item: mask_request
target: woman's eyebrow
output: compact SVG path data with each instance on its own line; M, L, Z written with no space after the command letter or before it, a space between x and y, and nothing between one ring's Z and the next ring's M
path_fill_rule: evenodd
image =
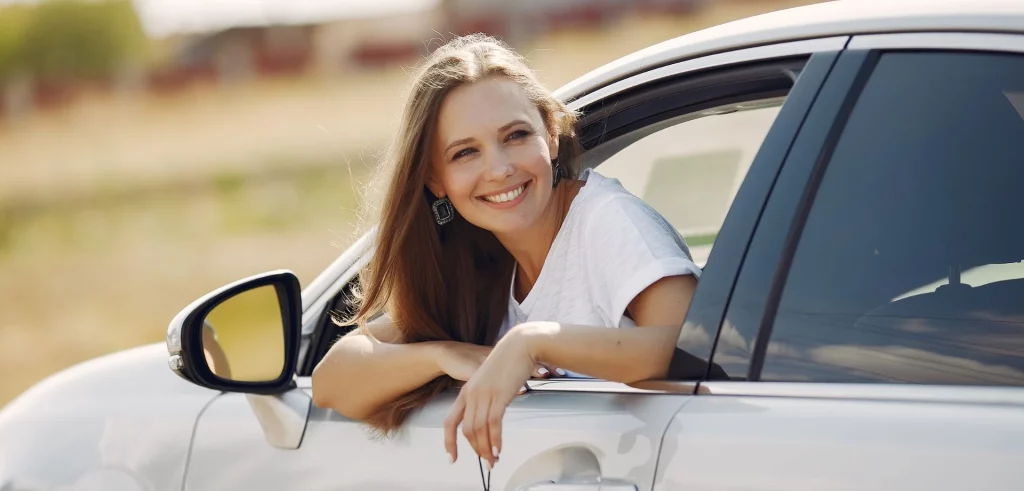
M517 119L510 122L500 128L499 127L498 133L503 132L514 126L518 124L525 124L529 125L529 123L525 121Z
M468 137L452 142L445 148L444 153L446 154L453 147L473 141L473 137ZM530 124L526 121L518 119L510 122L498 129L499 133L503 132L518 124Z
M473 137L467 137L469 138L464 138L453 142L448 145L445 149L443 153L446 154L454 147L462 144L469 143L473 141Z

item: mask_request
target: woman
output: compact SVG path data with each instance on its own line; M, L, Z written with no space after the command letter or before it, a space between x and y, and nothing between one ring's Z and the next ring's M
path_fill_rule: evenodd
M355 319L360 327L336 343L313 372L314 403L368 423L387 434L398 427L407 414L458 381L465 382L446 422L445 446L452 462L457 458L456 427L460 424L474 451L493 467L501 452L501 420L505 409L531 376L570 372L625 383L661 377L665 374L699 274L682 239L664 219L615 181L592 171L578 177L581 149L574 133L575 115L543 88L521 58L497 40L480 34L454 39L434 52L418 73L385 167L391 170L379 218L375 255L361 276L360 305ZM385 313L385 320L368 320Z

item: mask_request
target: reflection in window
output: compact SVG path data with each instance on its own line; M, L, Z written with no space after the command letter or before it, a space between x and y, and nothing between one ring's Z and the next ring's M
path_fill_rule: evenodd
M975 267L963 272L960 278L960 282L975 287L986 285L1000 281L1024 279L1024 262L1006 264L992 264ZM904 293L892 299L893 302L917 295L932 293L944 285L949 284L949 278L943 278Z
M1024 214L1024 119L1018 94L1024 93L1024 57L973 53L892 53L883 55L858 100L826 170L798 245L778 309L761 379L837 382L897 382L943 384L1024 385L1024 228L1019 220Z

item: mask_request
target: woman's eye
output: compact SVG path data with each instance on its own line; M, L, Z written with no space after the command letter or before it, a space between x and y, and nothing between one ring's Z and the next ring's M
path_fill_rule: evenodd
M455 160L465 157L469 155L476 150L472 148L467 148L459 151L455 154L453 155L452 159Z
M529 135L529 132L525 130L517 130L513 132L507 137L507 140L511 140L520 139L524 138Z

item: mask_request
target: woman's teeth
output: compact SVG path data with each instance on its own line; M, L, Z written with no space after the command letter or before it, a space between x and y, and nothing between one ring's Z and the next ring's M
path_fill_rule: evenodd
M502 203L510 201L515 199L522 194L526 186L525 183L517 189L511 191L494 195L484 196L483 198L488 201L494 203Z

